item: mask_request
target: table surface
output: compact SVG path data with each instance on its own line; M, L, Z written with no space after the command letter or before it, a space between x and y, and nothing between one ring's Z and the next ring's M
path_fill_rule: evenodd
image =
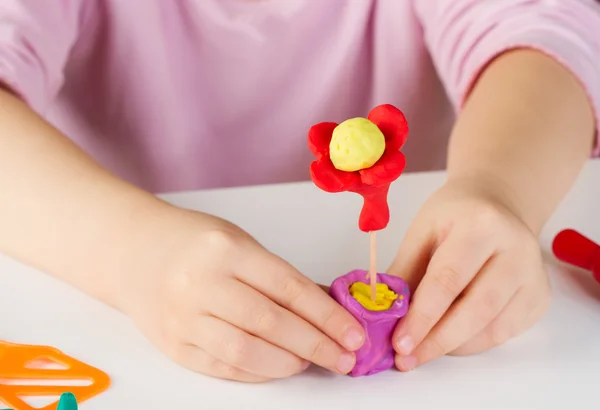
M549 314L529 332L497 349L473 357L445 357L410 373L390 371L369 377L355 378L333 375L318 369L310 369L304 374L284 380L258 385L249 385L212 379L188 371L169 361L142 337L126 317L47 275L0 255L0 339L20 343L51 345L110 374L113 385L107 392L82 404L82 410L121 409L263 409L373 409L379 405L416 409L558 409L581 403L588 409L599 398L595 389L600 378L600 288L587 273L563 266L549 266L555 297ZM325 283L354 268L367 266L368 236L357 230L357 219L361 204L360 196L348 193L334 195L325 193L308 183L229 189L168 195L166 199L179 205L216 214L236 223L251 233L266 246L288 260L314 280ZM590 161L542 234L541 245L548 252L552 238L561 228L572 227L600 241L600 220L597 216L600 205L600 161ZM444 182L444 173L405 174L391 187L390 198L392 218L389 228L379 234L381 268L388 266L412 218L429 195Z

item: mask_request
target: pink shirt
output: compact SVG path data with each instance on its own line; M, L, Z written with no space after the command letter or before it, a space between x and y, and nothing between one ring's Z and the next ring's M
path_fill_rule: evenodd
M498 53L517 46L533 47L550 54L566 65L584 84L600 119L600 3L593 0L87 0L0 0L0 80L16 91L36 110L114 173L142 187L155 192L306 180L311 159L305 136L311 124L366 115L375 104L392 103L405 112L412 130L405 151L409 171L444 168L446 142L461 98L480 69Z

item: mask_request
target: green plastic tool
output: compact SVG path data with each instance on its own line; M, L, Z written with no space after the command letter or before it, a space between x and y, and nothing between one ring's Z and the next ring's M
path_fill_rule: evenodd
M78 409L78 405L75 396L71 393L65 393L61 395L57 408L57 410L76 410Z

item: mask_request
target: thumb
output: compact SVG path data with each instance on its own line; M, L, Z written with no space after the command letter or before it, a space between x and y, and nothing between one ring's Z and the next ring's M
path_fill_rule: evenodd
M408 230L396 256L387 271L388 274L400 277L407 282L412 293L414 292L425 273L435 247L435 237L431 229L427 229L417 224L413 224Z

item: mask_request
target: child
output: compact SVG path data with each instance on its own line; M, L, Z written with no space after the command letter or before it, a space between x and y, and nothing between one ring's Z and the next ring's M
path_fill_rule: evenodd
M445 167L443 143L449 134L447 183L427 201L409 230L389 273L403 276L416 290L410 312L395 331L396 366L404 372L446 354L473 354L499 345L529 328L544 314L551 296L536 237L592 152L600 106L600 4L592 0L172 0L1 0L0 7L0 163L0 250L58 277L126 313L152 342L181 365L214 377L255 382L294 375L313 363L343 375L350 370L365 335L356 321L315 284L233 224L210 215L176 208L156 198L153 193L306 179L311 156L306 146L306 132L313 123L363 116L375 105L389 102L406 112L412 131L405 151L413 170Z

